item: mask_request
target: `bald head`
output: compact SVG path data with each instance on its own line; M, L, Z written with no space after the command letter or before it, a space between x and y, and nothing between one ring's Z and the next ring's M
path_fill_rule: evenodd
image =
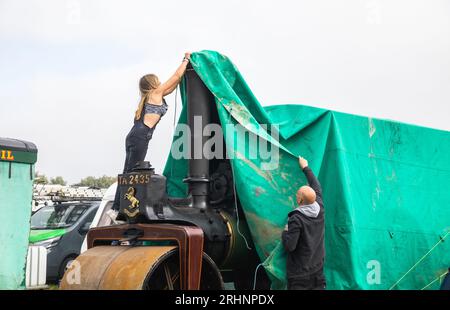
M297 192L296 196L298 205L305 205L314 203L316 199L316 194L314 190L311 187L307 186L301 186Z

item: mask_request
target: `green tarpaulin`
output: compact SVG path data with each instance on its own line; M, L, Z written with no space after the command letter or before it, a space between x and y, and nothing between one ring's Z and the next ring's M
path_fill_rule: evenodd
M285 284L285 253L280 244L281 232L287 220L287 215L295 206L295 191L307 182L298 166L298 155L305 157L322 184L324 197L326 225L326 248L325 271L328 289L421 289L444 273L450 265L450 237L446 239L450 226L450 133L401 123L358 116L300 105L279 105L262 107L235 66L227 57L211 50L192 54L191 61L195 70L214 96L224 134L228 155L234 155L232 162L237 193L245 214L256 249L272 281L273 288L283 288ZM276 169L267 168L274 158L269 158L258 149L256 159L246 143L231 143L236 132L225 125L238 123L251 132L250 138L260 137L270 142L272 148L279 147ZM187 187L181 180L187 175L187 160L175 160L169 155L164 173L168 179L168 193L180 197L186 195ZM186 123L186 104L182 84L183 109L178 123ZM279 137L269 135L270 125L278 126ZM436 289L440 286L438 279L426 288Z

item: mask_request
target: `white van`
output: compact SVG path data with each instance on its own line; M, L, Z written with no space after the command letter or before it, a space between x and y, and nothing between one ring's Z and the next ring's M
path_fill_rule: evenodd
M114 225L115 223L108 212L110 211L114 201L117 186L117 182L113 183L106 191L103 197L98 209L90 226L90 228L106 226ZM81 247L80 254L87 250L87 234Z

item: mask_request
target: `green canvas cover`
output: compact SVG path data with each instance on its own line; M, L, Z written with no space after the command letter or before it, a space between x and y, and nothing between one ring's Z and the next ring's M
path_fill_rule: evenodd
M37 158L37 149L35 145L29 142L13 139L0 138L0 289L23 289L25 286L25 275L26 259L28 250L32 199L32 190L34 175L34 164Z
M258 254L272 282L272 287L278 289L285 288L285 264L286 254L280 243L281 233L287 221L287 214L296 207L295 194L299 187L306 184L306 180L298 165L298 155L308 158L310 166L321 182L323 189L326 222L325 243L326 250L325 271L328 289L421 289L444 273L450 265L450 199L450 132L299 105L278 105L262 107L233 63L225 56L213 51L192 53L191 62L198 75L213 94L223 129L228 154L236 155L231 160L237 192ZM267 160L258 152L256 159L248 155L250 150L245 143L231 144L237 131L227 128L227 124L240 124L256 136L267 140L274 147L279 147L279 163L277 169L267 170ZM174 160L170 154L163 173L168 179L168 195L182 197L187 194L187 186L181 181L187 176L187 160ZM178 123L186 124L185 84L181 84L183 107ZM278 126L279 138L271 138L263 124ZM439 280L426 288L439 289Z

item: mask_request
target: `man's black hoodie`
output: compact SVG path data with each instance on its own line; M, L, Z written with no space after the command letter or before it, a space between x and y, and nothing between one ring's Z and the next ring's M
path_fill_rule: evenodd
M288 230L282 232L282 242L284 247L288 253L287 258L287 276L289 280L293 280L305 277L323 270L323 266L325 253L324 240L324 212L321 185L309 167L305 167L303 171L308 181L309 185L316 193L316 201L320 207L320 211L313 215L306 215L297 209L288 214Z

